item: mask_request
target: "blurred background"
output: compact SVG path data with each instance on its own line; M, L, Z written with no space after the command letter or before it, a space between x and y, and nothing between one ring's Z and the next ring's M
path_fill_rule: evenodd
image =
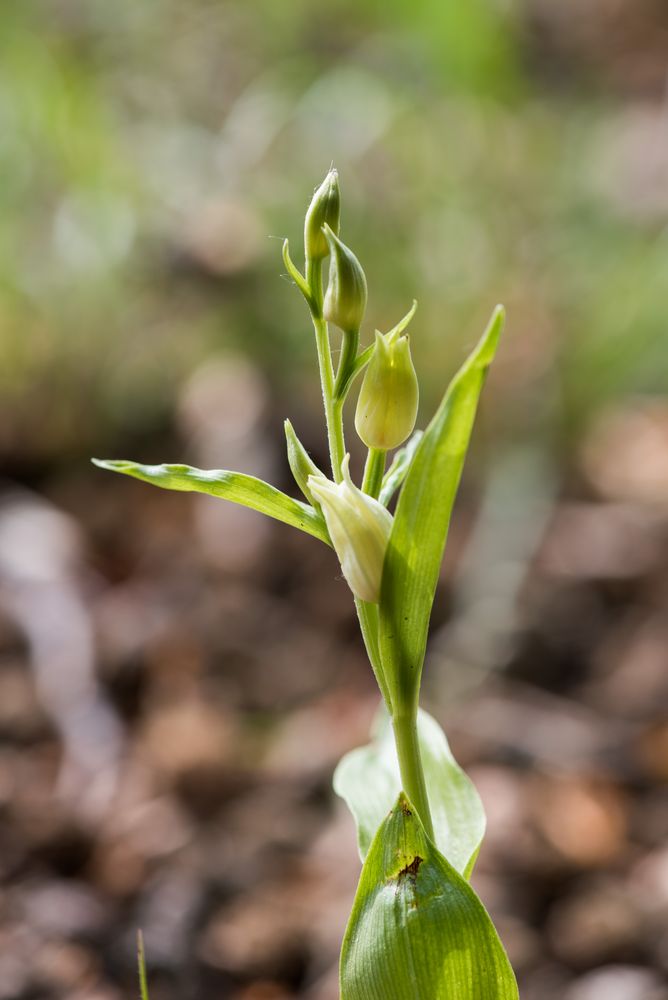
M527 1000L658 1000L668 997L668 329L668 8L662 0L415 0L235 3L230 0L4 0L0 12L0 868L0 1000L122 1000L136 995L135 932L144 929L153 1000L335 1000L337 953L359 872L352 819L330 789L338 756L365 741L378 700L357 632L350 597L333 556L312 539L219 501L160 491L92 468L90 455L241 469L293 492L284 455L282 421L287 415L319 463L326 455L312 337L305 306L282 272L281 241L286 235L299 262L303 216L313 189L334 161L343 191L342 234L365 265L371 292L364 340L395 323L418 298L411 345L422 383L422 426L498 300L508 306L508 329L488 384L451 531L425 672L425 699L484 798L490 825L473 882L499 927Z

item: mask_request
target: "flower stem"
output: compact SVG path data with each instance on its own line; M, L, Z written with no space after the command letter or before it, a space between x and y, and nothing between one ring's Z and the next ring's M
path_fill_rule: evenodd
M433 840L434 833L418 739L417 726L417 708L412 712L393 715L392 722L403 790L416 810L428 836Z
M330 458L333 477L336 483L342 480L341 466L345 453L345 445L342 416L342 401L336 401L334 389L334 376L328 328L327 323L322 315L322 261L308 259L306 267L306 279L311 291L312 303L312 319L315 332L316 345L327 430Z
M367 455L364 472L362 490L376 500L379 496L385 469L386 452L381 449L370 448Z
M334 380L331 357L331 351L326 320L314 317L313 321L316 337L316 343L327 429L330 458L333 477L335 482L341 482L342 478L341 466L345 455L345 445L342 418L342 406L334 400L333 390L334 386Z

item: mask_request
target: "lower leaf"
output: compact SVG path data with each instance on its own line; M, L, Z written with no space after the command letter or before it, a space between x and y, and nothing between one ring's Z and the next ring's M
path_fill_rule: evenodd
M443 857L425 833L418 817L402 792L394 808L376 833L364 865L342 948L340 972L341 1000L518 1000L517 984L509 961L488 914L470 885Z
M436 845L456 870L469 878L485 831L485 815L481 800L473 784L454 759L444 732L436 720L420 709L417 722L420 748L435 835ZM373 741L367 746L353 750L340 761L334 776L334 790L347 802L356 822L360 855L364 860L375 833L396 800L401 788L400 773L389 716L383 709L375 722Z
M106 460L92 459L93 463L101 468L130 476L161 488L187 492L197 492L222 498L265 514L314 536L327 544L331 544L323 516L312 507L292 498L260 479L240 473L221 469L204 470L180 464L145 465L126 460Z

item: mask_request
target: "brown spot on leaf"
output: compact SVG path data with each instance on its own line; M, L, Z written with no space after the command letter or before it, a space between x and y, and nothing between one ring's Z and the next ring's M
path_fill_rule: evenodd
M414 880L417 876L419 868L423 861L423 859L418 855L416 855L413 860L402 869L399 871L397 878L408 877Z

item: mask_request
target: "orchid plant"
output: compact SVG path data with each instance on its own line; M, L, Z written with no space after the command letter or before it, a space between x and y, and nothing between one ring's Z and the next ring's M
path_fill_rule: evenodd
M361 350L360 331L367 307L367 283L360 261L340 237L340 190L337 172L332 168L313 196L305 218L303 272L293 263L287 239L282 249L286 269L305 300L313 322L331 466L325 473L314 464L289 421L285 422L288 462L304 499L298 501L259 479L228 470L203 470L183 465L143 465L128 461L95 461L97 465L168 489L206 493L241 504L300 529L333 548L354 598L364 643L383 701L369 745L346 754L336 769L333 786L353 812L363 868L342 948L340 967L341 1000L518 1000L516 980L493 924L469 881L484 833L485 819L478 793L453 758L441 726L418 705L430 616L451 514L483 384L504 323L504 310L497 306L480 341L450 383L438 409L424 432L414 430L418 408L418 384L406 331L417 305L388 333L375 332L374 343ZM361 485L353 483L344 436L343 405L361 375L354 428L368 450ZM333 327L341 331L338 364L333 365Z

